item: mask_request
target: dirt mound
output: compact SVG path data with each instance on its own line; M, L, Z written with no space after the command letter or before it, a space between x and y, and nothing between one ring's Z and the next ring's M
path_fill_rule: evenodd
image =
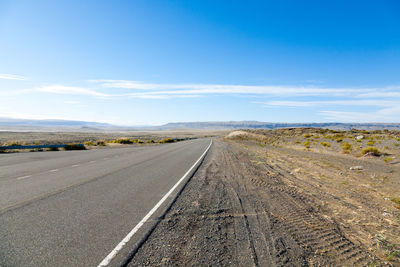
M260 140L264 140L265 138L266 137L261 134L258 134L247 131L237 130L239 131L234 131L229 133L225 138L228 139L243 139L241 140L252 138L250 139Z

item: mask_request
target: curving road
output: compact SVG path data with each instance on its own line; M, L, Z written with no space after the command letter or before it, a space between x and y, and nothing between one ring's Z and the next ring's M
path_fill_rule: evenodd
M211 142L208 138L177 143L151 146L138 146L82 151L72 151L0 154L0 266L95 266L99 264L191 167L203 153ZM129 252L129 248L142 237L150 226L144 225L120 253L111 261L110 266L119 265ZM157 211L148 222L157 218Z

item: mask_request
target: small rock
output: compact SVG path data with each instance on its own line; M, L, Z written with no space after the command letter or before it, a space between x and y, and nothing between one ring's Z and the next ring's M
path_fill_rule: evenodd
M351 169L349 170L363 170L363 166L353 166L349 168Z
M364 136L362 135L357 136L355 138L356 140L360 140L364 139Z
M387 216L391 214L384 212L382 214L383 216Z
M338 174L342 176L344 174L341 172Z

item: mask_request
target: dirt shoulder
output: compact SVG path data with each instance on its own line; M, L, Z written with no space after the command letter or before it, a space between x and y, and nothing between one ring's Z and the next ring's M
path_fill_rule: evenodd
M269 164L265 157L255 149L260 147L255 143L248 143L220 140L215 142L203 164L187 185L180 196L130 262L129 266L178 265L193 265L276 266L365 266L379 262L365 246L354 241L343 231L343 227L332 217L323 212L321 206L315 196L306 191L295 182L297 178L275 164Z

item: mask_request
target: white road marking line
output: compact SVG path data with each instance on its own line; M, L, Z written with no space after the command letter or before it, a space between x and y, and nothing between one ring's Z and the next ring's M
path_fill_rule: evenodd
M20 180L28 178L32 176L33 175L28 175L24 176L16 178L18 180Z
M54 170L50 170L47 172L56 172L60 169L52 169Z
M117 254L126 244L132 237L157 210L163 203L186 177L192 170L197 164L205 155L208 151L212 144L212 139L210 143L210 144L204 152L200 157L182 177L163 197L146 215L127 235L107 256L98 266L98 267L107 266L111 261Z
M71 167L77 167L81 165L78 164L74 164L76 165L72 165Z

